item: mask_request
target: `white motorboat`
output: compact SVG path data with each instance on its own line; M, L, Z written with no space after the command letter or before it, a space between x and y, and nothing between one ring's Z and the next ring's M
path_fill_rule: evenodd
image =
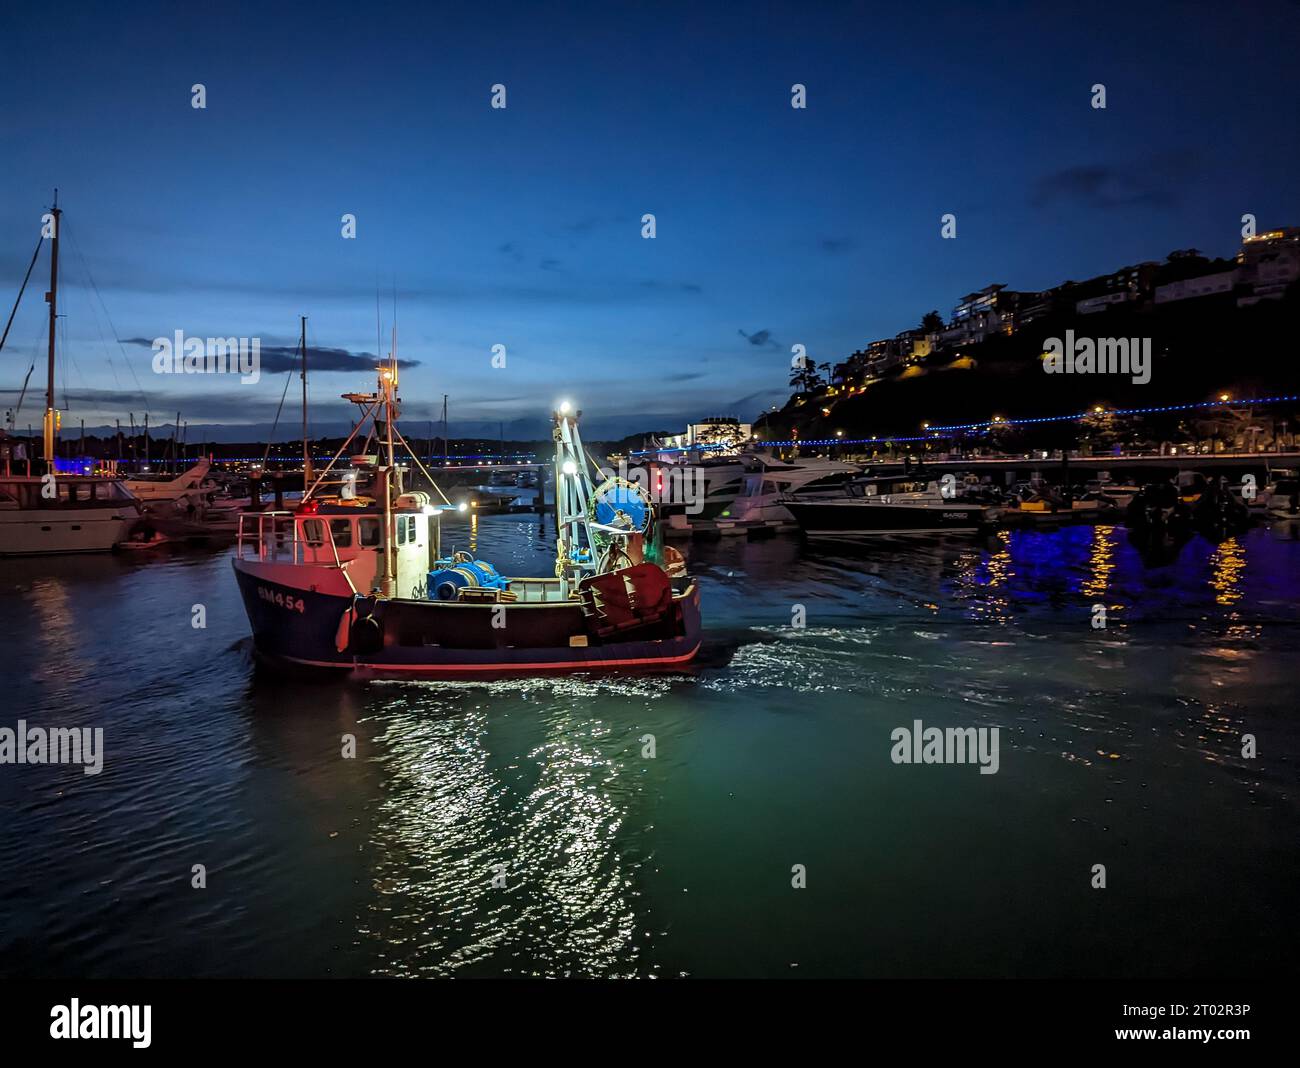
M862 470L859 465L842 461L815 457L789 462L762 455L748 457L761 465L761 479L751 485L753 491L737 498L732 508L732 517L742 521L791 522L793 518L785 503L787 498L803 500L823 495L839 496L845 484L861 475Z
M702 482L702 494L697 501L688 503L673 500L663 501L662 508L670 528L683 529L698 521L711 522L720 520L746 524L791 522L792 518L784 499L826 492L839 493L843 484L861 474L860 465L817 457L789 462L758 453L745 453L735 457L702 459L661 465L669 473L675 465L694 468Z
M986 504L947 495L936 481L919 482L904 476L899 478L854 480L837 496L819 496L813 499L790 498L785 504L807 537L818 539L859 540L886 535L975 533L999 516L999 510Z
M0 475L0 556L50 554L107 551L126 539L131 528L141 515L140 503L116 480L91 476L61 476L54 480L31 476Z
M1278 519L1293 520L1300 519L1300 481L1293 472L1278 471L1276 479L1269 484L1261 495L1265 498L1264 505L1265 510L1270 517Z
M180 502L181 507L190 504L198 505L221 488L215 481L207 477L211 464L207 459L202 459L185 471L177 475L138 475L124 480L126 487L134 496L147 505L153 505L160 502Z

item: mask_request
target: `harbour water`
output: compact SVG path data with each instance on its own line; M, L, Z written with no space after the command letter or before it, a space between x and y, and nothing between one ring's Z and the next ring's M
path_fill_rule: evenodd
M967 539L895 542L854 550L812 548L791 537L690 544L690 562L702 585L707 641L695 666L668 674L448 683L287 681L255 665L226 550L0 562L0 623L7 696L0 724L103 727L103 773L72 766L0 765L0 974L8 976L1295 976L1296 936L1300 646L1300 532L1262 527L1217 546L1195 538L1169 566L1146 568L1119 528L1080 526ZM549 574L554 544L533 515L502 515L448 528L448 537L508 571ZM1001 728L1000 769L892 763L892 730L924 726ZM344 735L356 736L356 758L342 758ZM1107 605L1106 628L1093 627L1095 604ZM1255 736L1258 756L1242 756L1245 734ZM1106 888L1094 889L1094 865L1105 865Z

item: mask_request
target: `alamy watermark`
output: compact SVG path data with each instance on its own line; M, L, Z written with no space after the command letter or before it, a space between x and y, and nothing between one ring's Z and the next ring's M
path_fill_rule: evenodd
M157 337L152 342L153 355L152 366L156 374L239 374L243 384L256 384L260 377L260 338L185 337L183 330L176 330L173 337Z
M68 1004L57 1004L51 1008L49 1034L52 1039L97 1039L130 1040L134 1048L148 1048L151 1044L151 1006L81 1004L80 999L73 997Z
M1076 338L1073 330L1066 330L1064 340L1054 337L1045 339L1043 367L1047 373L1098 374L1131 374L1133 384L1148 384L1151 376L1151 338Z
M616 477L631 483L643 492L653 505L671 505L682 504L687 515L696 515L704 510L705 482L704 472L701 468L685 464L664 464L651 467L629 466L625 460L620 460L617 468L603 468L602 473L607 477Z
M103 728L98 728L28 727L25 720L18 720L16 728L0 727L0 764L81 764L85 775L99 775L103 767Z
M955 728L923 727L922 721L915 719L912 728L898 727L891 732L891 740L895 743L891 750L891 761L896 764L979 764L981 775L997 773L1000 765L999 752L999 728L976 727Z

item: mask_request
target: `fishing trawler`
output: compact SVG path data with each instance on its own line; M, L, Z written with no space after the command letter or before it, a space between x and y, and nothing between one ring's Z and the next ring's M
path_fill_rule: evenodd
M566 402L553 413L557 551L553 578L503 577L490 563L460 552L445 558L441 543L441 515L453 508L396 427L398 363L392 358L381 367L376 392L343 395L362 409L361 417L333 460L308 488L298 510L242 513L233 565L259 657L276 663L393 677L460 677L506 673L642 668L682 664L694 658L700 643L699 593L679 553L661 542L649 496L628 480L609 479L594 487L575 412ZM408 453L436 495L405 487L407 470L396 461L398 445ZM339 462L368 424L362 452L345 471ZM382 442L381 454L365 452L371 441Z

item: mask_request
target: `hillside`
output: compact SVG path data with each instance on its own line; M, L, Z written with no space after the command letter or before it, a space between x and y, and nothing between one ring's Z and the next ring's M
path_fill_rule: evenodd
M1141 310L1117 310L1041 320L1017 335L1001 336L894 368L855 392L830 386L812 394L795 394L782 411L765 415L756 426L761 438L786 441L796 429L801 440L832 438L841 430L845 438L922 435L922 425L962 424L989 420L995 415L1008 419L1032 418L1107 408L1155 407L1211 400L1225 393L1234 399L1296 393L1300 382L1294 331L1300 302L1294 288L1287 298L1238 309L1230 295L1177 302ZM1045 374L1041 359L1045 338L1063 338L1068 328L1078 337L1150 338L1153 358L1149 383L1137 384L1121 374ZM1158 440L1215 434L1216 413L1181 413L1126 417L1123 429L1136 439ZM1020 429L1015 433L1027 444L1050 446L1075 443L1079 425L1065 422ZM1256 425L1267 426L1285 420L1294 428L1300 404L1291 403L1254 413Z

